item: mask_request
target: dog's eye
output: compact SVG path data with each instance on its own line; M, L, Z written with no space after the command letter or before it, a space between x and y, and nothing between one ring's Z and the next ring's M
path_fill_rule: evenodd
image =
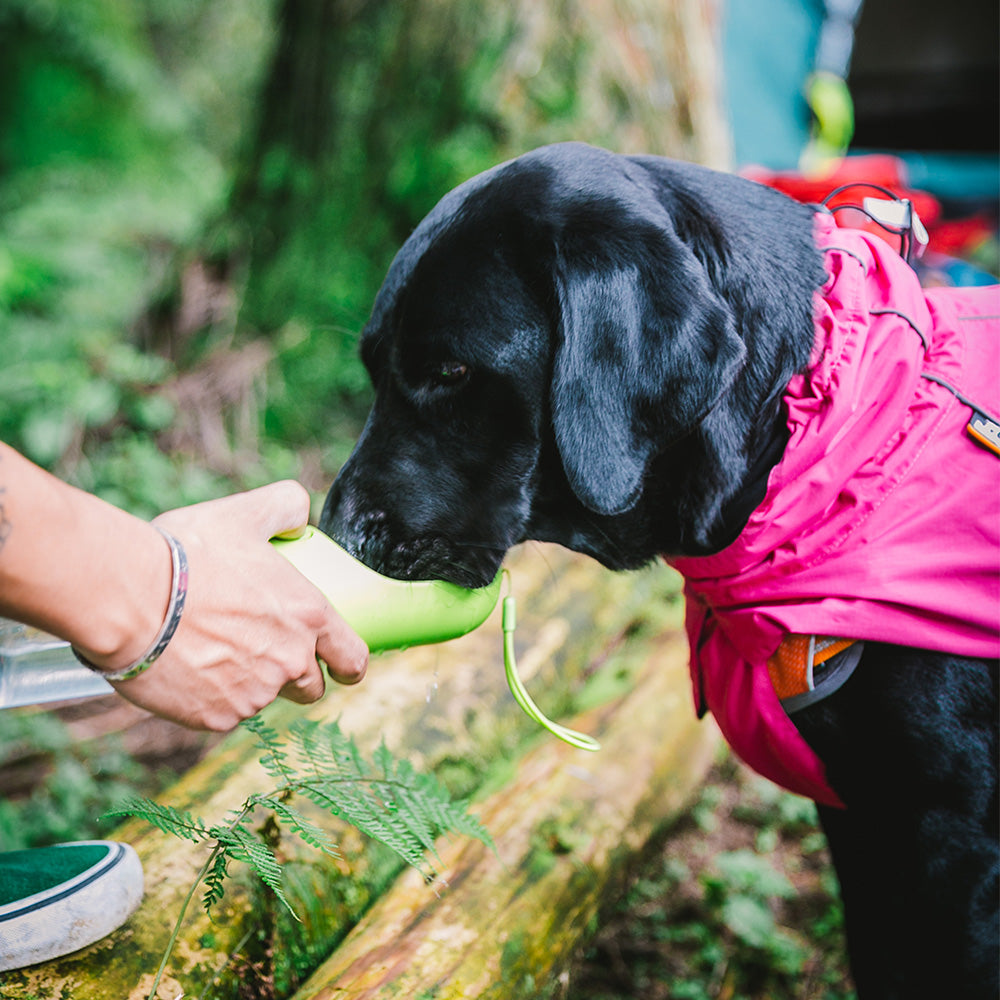
M435 384L441 386L453 386L468 377L469 369L466 364L455 361L446 361L435 366L430 373L430 380Z

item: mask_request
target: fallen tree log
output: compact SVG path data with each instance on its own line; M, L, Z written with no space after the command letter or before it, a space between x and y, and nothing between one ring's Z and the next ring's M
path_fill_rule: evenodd
M495 838L496 854L478 842L453 842L442 849L444 889L436 893L411 872L402 876L296 995L294 1000L397 1000L425 996L441 1000L468 998L519 1000L553 995L548 990L564 973L587 934L607 893L620 885L636 856L670 817L676 815L708 768L716 746L713 728L694 725L686 692L687 650L683 637L676 633L651 642L644 654L642 674L629 695L575 722L600 733L602 752L582 760L574 750L549 740L520 760L515 778L481 805L479 814Z
M477 632L453 643L377 657L363 686L335 690L315 706L275 705L267 714L268 723L279 730L301 714L319 720L336 718L366 752L382 741L422 769L435 771L466 796L486 786L500 790L517 779L514 765L531 747L550 753L562 750L512 703L503 678L498 621L492 620ZM648 684L665 682L651 666L663 658L662 636L679 627L681 604L676 576L663 566L638 574L611 574L590 561L549 546L531 546L509 560L519 603L517 645L522 675L544 711L559 718L583 706L611 706L630 691L650 702L663 700L661 688L642 690ZM237 879L210 918L195 906L187 915L158 996L287 997L337 945L398 875L400 863L347 827L330 829L342 853L339 861L307 850L294 837L285 837L279 845L289 882L286 888L303 922L297 924L250 878ZM146 872L146 895L140 911L113 937L67 958L12 974L4 981L2 997L74 1000L143 1000L182 902L205 857L204 849L132 821L112 835L135 845ZM267 785L247 732L237 731L180 780L160 801L215 822ZM683 725L695 730L683 671L666 670L671 698L684 706L673 735L684 744ZM662 735L655 718L636 740L643 749L658 744ZM569 758L588 768L596 766L587 753L566 748ZM677 807L673 799L662 802L661 821ZM602 709L591 709L601 739ZM503 807L493 804L498 820L503 822ZM611 750L597 755L610 763Z

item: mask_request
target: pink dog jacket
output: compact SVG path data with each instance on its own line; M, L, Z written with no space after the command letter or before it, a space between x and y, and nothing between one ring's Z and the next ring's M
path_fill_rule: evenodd
M827 783L823 766L783 709L769 677L767 661L789 635L819 635L872 640L978 657L1000 657L1000 459L967 429L976 412L996 418L1000 405L1000 287L922 289L913 270L880 237L837 227L831 215L816 216L816 239L825 257L829 280L816 295L816 345L807 371L792 378L784 397L790 440L784 456L770 474L766 496L737 540L717 555L670 560L686 580L687 621L696 699L712 712L733 749L748 765L783 786L827 804L842 805Z

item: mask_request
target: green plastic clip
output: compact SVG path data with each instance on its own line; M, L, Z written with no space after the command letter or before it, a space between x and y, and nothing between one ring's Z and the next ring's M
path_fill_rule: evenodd
M505 673L510 690L516 702L527 715L555 736L574 747L592 752L600 749L600 743L590 736L565 727L548 719L537 706L525 688L518 675L514 647L514 633L516 626L516 607L514 597L509 593L502 600L502 623ZM503 573L510 589L510 574L505 568Z

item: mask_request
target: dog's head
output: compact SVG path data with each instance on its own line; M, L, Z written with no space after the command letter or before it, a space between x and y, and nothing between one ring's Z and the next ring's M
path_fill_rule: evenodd
M805 303L769 303L763 288L754 288L744 233L730 221L742 207L759 226L763 201L788 209L793 203L734 178L656 158L627 158L576 143L543 148L472 179L446 196L412 234L392 264L362 337L362 355L375 387L375 401L362 437L327 498L320 526L381 573L407 578L440 577L471 586L491 580L508 547L527 538L554 540L595 556L616 569L639 565L671 544L705 544L715 515L752 460L754 427L775 417L776 379L783 383L804 358L776 333L747 331L746 315L756 310L759 321L783 318L785 340L807 328L811 287L803 283ZM755 370L762 341L773 342L766 376ZM808 209L798 223L808 234Z

